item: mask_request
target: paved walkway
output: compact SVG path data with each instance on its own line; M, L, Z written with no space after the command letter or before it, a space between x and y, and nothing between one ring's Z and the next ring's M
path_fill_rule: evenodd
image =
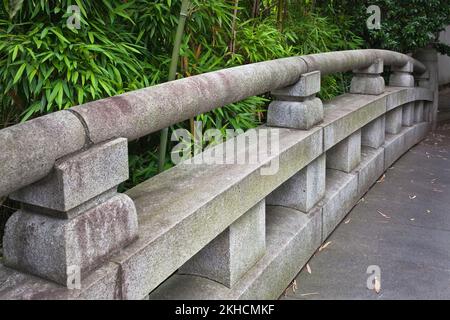
M328 246L313 256L308 265L298 276L295 284L297 288L294 293L292 286L287 289L285 299L450 299L450 122L441 125L435 134L430 134L427 139L412 149L388 170L384 178L372 188L325 242L329 242ZM381 273L381 289L378 293L367 288L367 280L370 275L366 273L368 267L373 265L379 266Z

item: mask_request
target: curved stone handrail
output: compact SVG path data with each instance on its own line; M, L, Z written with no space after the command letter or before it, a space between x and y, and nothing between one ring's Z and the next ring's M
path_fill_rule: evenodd
M246 65L217 71L169 82L116 96L84 104L73 108L69 111L61 111L1 130L0 135L0 144L2 148L0 155L0 196L6 195L43 178L50 172L56 160L82 149L92 143L99 143L113 138L122 137L133 140L197 115L246 98L290 85L296 82L303 73L320 70L323 75L368 67L377 60L382 59L386 65L402 66L409 62L414 63L414 69L417 74L422 74L427 70L422 63L406 55L386 50L366 49L325 53L294 57Z

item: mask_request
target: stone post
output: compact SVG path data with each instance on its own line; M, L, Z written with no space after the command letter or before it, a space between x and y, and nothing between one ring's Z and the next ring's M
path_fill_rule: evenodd
M308 130L317 124L323 121L323 106L322 101L315 96L320 90L320 72L317 71L301 75L300 80L292 86L273 91L272 94L276 99L269 105L268 114L267 125L274 127L284 127L304 130Z
M266 232L265 225L265 201L263 200L244 214L180 268L179 273L197 275L216 281L230 288L246 273L254 266L265 253L266 246L265 237Z
M138 232L137 214L133 201L127 196L116 192L117 186L128 178L128 162L127 139L120 138L95 145L87 149L57 160L53 170L47 177L12 194L11 198L22 203L22 209L13 214L7 223L4 238L4 265L45 278L66 286L75 285L112 255L137 238Z
M308 130L315 125L323 121L323 105L321 99L314 97L320 90L320 72L316 71L309 73L303 74L298 82L293 86L273 91L272 94L277 100L270 104L268 112L268 125L274 127L285 127L303 130ZM322 155L292 177L271 193L266 199L267 205L277 205L292 208L307 213L322 199L325 193L325 182L326 160L325 155Z
M389 81L390 86L405 87L414 87L415 83L413 74L414 66L412 62L408 62L402 66L393 66ZM411 102L401 107L402 111L402 125L408 127L414 125L415 111L415 103ZM398 125L396 122L399 115L399 111L396 113L394 112L390 114L390 118L389 120L390 124L389 133L398 133Z
M384 79L381 75L383 72L384 65L383 60L377 59L372 65L366 68L362 69L358 69L353 71L355 75L352 79L351 84L350 93L357 94L378 95L384 92L385 88L385 83Z
M431 121L433 130L437 129L436 128L437 122L437 117L439 102L439 81L438 58L437 51L432 48L426 48L417 51L414 55L414 57L425 65L427 69L426 73L422 75L417 75L416 78L418 82L420 87L428 88L434 92L434 99L432 104L425 105L425 112L429 111L429 115L425 114L425 118Z
M358 166L361 160L361 130L358 130L326 152L327 162L326 164L327 168L339 170L344 172L349 173Z

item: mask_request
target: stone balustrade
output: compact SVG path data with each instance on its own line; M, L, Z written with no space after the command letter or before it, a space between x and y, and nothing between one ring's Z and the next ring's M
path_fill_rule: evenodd
M80 106L43 117L0 131L0 143L6 147L0 155L0 195L8 195L23 206L8 221L4 238L4 266L0 266L0 298L43 299L142 299L149 294L151 299L273 299L278 297L308 260L362 196L401 155L424 138L435 119L436 90L431 54L425 54L427 68L420 62L408 56L384 50L354 50L283 59L223 70L147 88ZM245 159L257 154L257 161L244 164L186 161L122 194L117 193L117 186L128 178L128 159L127 142L214 108L270 91L274 100L268 107L267 124L205 151L195 157L204 160L221 153L229 147ZM347 71L354 71L350 92L328 101L318 99L321 75ZM385 64L392 67L388 87L382 76ZM277 149L267 151L268 137L276 137Z

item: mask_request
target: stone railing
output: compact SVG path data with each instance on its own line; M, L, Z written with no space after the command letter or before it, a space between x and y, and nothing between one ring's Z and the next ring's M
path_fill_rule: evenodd
M250 299L277 298L315 251L374 182L407 150L424 138L434 119L437 108L437 80L434 55L425 50L417 57L424 63L402 54L381 50L356 50L288 58L232 68L162 84L58 112L0 131L0 196L8 195L23 206L8 221L3 242L3 264L0 268L0 298L45 299L142 299L150 293L150 298L203 298ZM128 178L127 142L218 107L270 91L275 99L269 106L267 125L227 141L137 186L125 194L116 193L117 186ZM324 103L315 95L320 91L320 76L352 70L354 74L350 92ZM219 154L231 144L233 153L249 158L256 154L257 161L245 164L205 162L213 154ZM390 86L386 86L382 74L384 65L391 66ZM267 136L275 136L278 149L267 152ZM240 139L245 143L235 150L233 142Z

